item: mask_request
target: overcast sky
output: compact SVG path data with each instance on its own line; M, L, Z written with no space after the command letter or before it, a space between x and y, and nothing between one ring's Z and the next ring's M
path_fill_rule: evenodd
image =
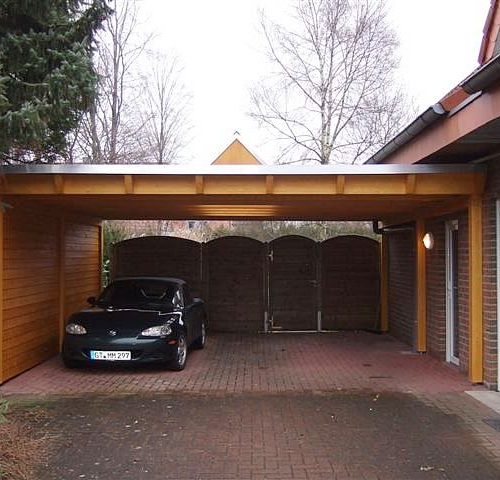
M264 142L264 137L253 120L246 115L250 108L249 89L269 68L265 61L258 25L258 10L263 9L274 19L279 18L294 0L171 0L167 1L141 0L139 6L143 28L156 33L154 48L175 53L184 66L183 80L192 95L192 139L186 153L186 160L203 164L210 163L233 138L233 132L238 129L242 139L267 163L272 163L272 147ZM399 37L400 78L420 112L435 103L475 68L484 24L491 0L387 0L389 17Z

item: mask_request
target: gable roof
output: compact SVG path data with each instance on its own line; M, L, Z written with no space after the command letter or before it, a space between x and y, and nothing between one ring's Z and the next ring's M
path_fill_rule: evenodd
M212 162L212 165L260 165L264 164L237 138Z

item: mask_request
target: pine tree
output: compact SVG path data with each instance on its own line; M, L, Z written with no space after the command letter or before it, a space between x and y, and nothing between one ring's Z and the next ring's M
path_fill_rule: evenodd
M75 128L82 113L88 109L95 95L96 77L92 64L92 47L94 35L111 11L104 0L0 0L0 163L5 164L24 162L54 163L64 159L67 133Z

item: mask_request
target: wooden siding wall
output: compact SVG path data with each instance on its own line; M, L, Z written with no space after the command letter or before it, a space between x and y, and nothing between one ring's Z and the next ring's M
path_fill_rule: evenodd
M100 237L100 227L96 225L84 225L85 221L65 220L61 217L34 207L28 210L15 206L4 213L3 232L3 313L0 383L32 367L58 353L60 341L60 332L63 327L65 315L83 305L86 297L97 293L100 285L100 241L95 240Z
M100 267L101 259L101 235L99 226L66 221L64 225L65 241L64 250L64 318L87 305L86 300L89 296L94 296L100 291L101 275Z

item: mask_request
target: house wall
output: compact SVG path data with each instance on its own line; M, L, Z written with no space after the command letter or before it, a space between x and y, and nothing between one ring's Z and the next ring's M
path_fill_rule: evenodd
M415 345L416 315L416 253L414 237L414 232L409 226L408 229L386 233L389 247L388 272L388 298L389 332L398 339L411 346Z
M426 222L426 231L432 232L434 239L434 249L426 251L426 275L427 297L427 348L428 353L443 361L446 359L446 280L445 221L442 219L433 219Z
M483 202L483 320L484 342L484 371L485 381L488 385L496 386L498 381L497 324L497 276L496 271L497 267L496 248L496 201L500 196L500 161L492 160L487 165L487 180Z
M55 355L59 351L60 337L65 315L83 305L87 296L98 293L100 285L100 227L82 219L63 219L61 215L34 207L28 208L15 204L3 214L3 258L2 291L3 296L0 352L1 358L0 383Z

